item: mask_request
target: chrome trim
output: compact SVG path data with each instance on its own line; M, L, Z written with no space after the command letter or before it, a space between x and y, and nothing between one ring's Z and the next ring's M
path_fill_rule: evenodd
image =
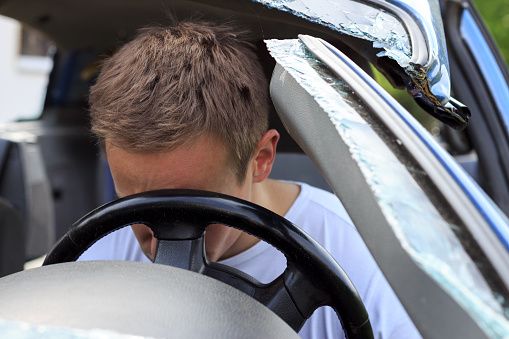
M431 92L436 96L442 105L446 105L450 98L450 74L445 37L438 0L430 0L426 1L420 0L388 0L387 2L393 5L406 11L418 23L427 45L427 60L417 60L412 62L425 70ZM378 0L366 0L375 3L386 2ZM417 37L415 33L411 38Z
M351 36L372 41L374 48L384 48L384 51L377 53L377 57L387 57L395 59L406 75L404 81L409 91L420 104L432 115L457 129L466 127L470 114L467 108L452 100L450 94L450 75L445 38L438 0L295 0L252 0L273 8L287 12ZM379 22L391 21L392 25L379 25Z

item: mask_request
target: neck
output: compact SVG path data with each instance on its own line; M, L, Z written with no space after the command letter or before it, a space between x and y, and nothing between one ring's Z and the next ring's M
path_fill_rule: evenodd
M268 209L277 214L284 217L297 198L300 192L300 186L292 183L288 183L270 179L267 179L262 182L253 184L250 201ZM241 234L234 244L222 255L220 259L226 259L242 252L250 248L260 241L259 239L246 233L242 232Z
M264 207L279 215L284 217L297 198L300 192L300 187L296 184L270 179L267 179L262 182L254 184L252 189L251 200L254 203Z

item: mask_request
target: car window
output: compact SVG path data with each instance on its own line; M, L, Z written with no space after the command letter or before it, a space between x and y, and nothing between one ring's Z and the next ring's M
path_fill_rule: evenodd
M22 120L30 120L39 117L42 111L46 94L46 89L50 72L53 66L52 58L55 48L51 41L35 31L15 20L0 15L0 46L2 46L2 53L0 53L0 73L2 77L0 84L0 123Z

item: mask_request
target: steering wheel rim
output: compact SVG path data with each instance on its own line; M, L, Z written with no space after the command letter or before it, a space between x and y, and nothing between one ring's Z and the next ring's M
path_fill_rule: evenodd
M131 224L142 223L151 228L159 242L154 262L180 267L211 276L241 290L267 306L287 322L297 332L316 308L327 305L335 310L341 322L347 338L373 338L370 322L364 306L353 284L339 265L322 246L292 223L267 209L243 200L213 192L190 190L160 190L140 193L108 203L91 212L72 225L67 233L58 241L47 255L43 265L74 261L99 239L114 231ZM203 244L204 229L211 224L222 224L242 230L267 242L283 253L287 260L287 267L282 275L269 284L262 284L247 274L221 264L211 263L206 260Z

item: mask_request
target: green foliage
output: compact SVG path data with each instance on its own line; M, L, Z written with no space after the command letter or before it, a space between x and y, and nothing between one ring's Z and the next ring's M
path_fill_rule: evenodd
M509 0L472 0L481 14L488 28L495 39L506 62L509 63Z

